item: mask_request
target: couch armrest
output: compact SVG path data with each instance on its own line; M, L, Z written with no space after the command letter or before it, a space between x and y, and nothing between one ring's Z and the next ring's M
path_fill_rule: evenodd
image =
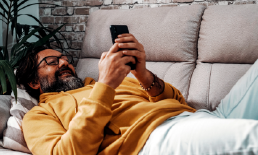
M10 118L10 113L11 103L10 101L11 97L10 95L0 95L0 139L2 139L4 129L6 128L7 123L9 116Z

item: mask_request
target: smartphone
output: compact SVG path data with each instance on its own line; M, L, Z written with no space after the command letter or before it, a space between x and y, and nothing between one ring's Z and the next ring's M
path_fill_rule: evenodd
M111 25L110 28L111 36L113 44L115 43L115 39L119 37L116 37L121 34L128 33L129 33L129 31L127 25ZM136 68L136 64L134 64L131 62L130 62L125 65L129 65L131 68L131 70L134 70Z

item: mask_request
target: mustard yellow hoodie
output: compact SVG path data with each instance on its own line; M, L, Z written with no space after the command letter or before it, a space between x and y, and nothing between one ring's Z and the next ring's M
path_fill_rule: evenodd
M184 111L195 112L195 110L187 105L183 97L179 91L168 83L165 84L165 89L163 93L156 97L149 97L147 93L140 87L138 81L132 78L126 78L118 88L114 89L104 84L96 82L90 78L85 78L85 87L65 92L53 93L46 93L41 95L39 105L35 107L26 114L23 121L23 132L28 146L34 155L94 155L98 154L103 155L114 155L118 154L122 155L137 154L141 150L152 131L165 120L171 117L179 114Z

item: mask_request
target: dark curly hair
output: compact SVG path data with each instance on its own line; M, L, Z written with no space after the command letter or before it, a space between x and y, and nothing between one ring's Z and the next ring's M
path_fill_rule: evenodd
M37 82L38 78L37 69L37 62L38 58L37 54L41 51L48 49L46 46L40 46L38 47L37 47L28 52L24 59L19 64L19 66L16 71L16 76L17 84L19 85L23 85L28 93L33 97L38 100L39 99L40 91L38 90L33 89L27 84L31 82L33 83Z

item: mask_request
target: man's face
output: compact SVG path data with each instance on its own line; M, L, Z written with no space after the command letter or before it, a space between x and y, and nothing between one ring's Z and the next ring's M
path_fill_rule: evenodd
M83 83L81 79L76 76L75 70L72 64L69 64L68 61L61 58L59 60L59 64L57 65L49 65L45 62L47 61L42 61L45 57L50 56L59 56L63 55L59 52L54 50L48 49L42 51L38 53L38 65L41 61L41 63L38 67L38 85L39 88L41 93L51 92L55 92L66 91L83 87Z

